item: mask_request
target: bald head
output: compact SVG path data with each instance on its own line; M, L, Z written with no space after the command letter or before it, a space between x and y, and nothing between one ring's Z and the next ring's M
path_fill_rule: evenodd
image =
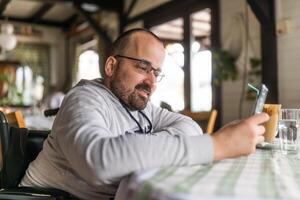
M156 56L154 55L160 53L165 50L164 49L163 43L160 39L160 38L150 31L146 29L140 28L136 28L138 29L132 29L123 33L115 40L110 49L110 50L107 55L106 61L110 59L110 57L114 57L117 55L121 55L137 57L144 59L148 59L143 55L146 54L154 56ZM105 67L101 69L102 78L107 79L107 75L105 71ZM162 66L160 62L158 66ZM162 61L164 58L163 56Z
M163 44L159 37L158 38L155 34L148 30L146 29L139 28L135 29L132 29L128 31L125 32L118 37L112 45L112 46L109 52L108 56L113 56L119 54L124 54L128 48L128 47L132 47L132 43L136 41L137 37L138 39L140 35L143 35L147 37L150 37L163 45Z

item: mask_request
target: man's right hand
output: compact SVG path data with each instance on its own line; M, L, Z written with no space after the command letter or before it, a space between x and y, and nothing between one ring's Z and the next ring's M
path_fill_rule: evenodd
M214 160L219 160L227 158L232 158L244 155L247 155L254 152L257 144L264 141L264 137L265 127L261 124L269 120L269 116L265 113L261 113L252 116L237 123L233 123L226 126L213 134L212 135L213 142L214 146Z

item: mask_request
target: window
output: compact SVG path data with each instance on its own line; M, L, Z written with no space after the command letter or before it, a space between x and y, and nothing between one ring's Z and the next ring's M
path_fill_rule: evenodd
M191 111L194 112L206 111L210 111L212 107L212 83L211 79L212 75L212 56L211 51L207 50L210 46L210 40L209 38L211 30L211 23L210 25L211 18L211 14L210 9L205 9L191 14L192 22L192 33L194 40L191 46L192 55L191 62L191 66L190 70L191 72L190 76L191 80Z
M191 55L191 66L184 66L184 47L182 46L183 38L183 32L184 20L180 17L168 22L151 27L151 30L161 38L166 44L167 42L166 49L167 55L164 63L162 69L166 76L162 81L157 84L157 89L152 98L152 102L158 106L162 102L169 104L174 111L180 111L184 109L189 109L193 112L209 111L212 107L212 83L211 79L212 75L212 53L208 50L210 46L211 24L211 13L210 9L205 9L191 14L190 13L192 38ZM184 89L184 79L185 75L189 81L190 79L189 87L189 91L185 92ZM190 96L190 105L185 106L184 95ZM183 74L188 70L192 74Z
M184 109L184 73L182 68L183 66L183 60L184 58L182 45L178 43L173 43L175 44L170 44L166 46L166 56L162 67L162 71L165 76L162 81L157 83L157 89L153 95L151 99L154 104L158 106L163 102L169 104L174 111L179 111Z
M162 72L166 75L162 81L158 83L156 92L152 95L152 101L155 105L159 106L161 102L165 102L171 106L172 110L176 111L180 111L184 109L184 72L182 68L184 59L183 50L182 44L177 43L166 45L166 57L162 67ZM192 101L191 108L192 112L207 111L211 110L212 104L212 97L211 74L212 73L211 52L208 50L200 50L200 44L197 42L193 42L193 52L191 72L191 86L192 90L191 95Z
M84 51L79 57L79 63L78 67L77 78L76 77L77 82L81 80L82 79L93 79L101 77L100 73L99 64L99 57L97 53L95 51L91 50L86 50L88 51Z
M192 58L191 75L191 109L193 112L206 111L210 111L212 107L212 87L211 83L212 67L212 55L210 51L208 50L204 50L196 51L196 53L194 48L192 48L194 54ZM193 43L197 45L197 42Z

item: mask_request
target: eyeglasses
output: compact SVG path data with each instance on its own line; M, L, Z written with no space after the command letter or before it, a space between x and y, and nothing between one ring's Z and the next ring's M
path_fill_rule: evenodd
M114 57L124 58L127 59L135 61L137 61L137 65L136 66L140 73L144 74L148 75L147 74L151 73L152 70L156 80L156 82L160 82L164 76L161 71L160 69L155 69L148 60L140 59L132 57L120 55L115 55Z

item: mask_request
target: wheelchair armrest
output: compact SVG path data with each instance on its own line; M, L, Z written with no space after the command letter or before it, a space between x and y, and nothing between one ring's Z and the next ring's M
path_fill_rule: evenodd
M23 187L15 187L17 188L2 189L0 192L0 199L5 199L16 200L20 199L25 200L30 199L53 200L77 200L77 198L66 192L58 189L50 188L43 188Z

